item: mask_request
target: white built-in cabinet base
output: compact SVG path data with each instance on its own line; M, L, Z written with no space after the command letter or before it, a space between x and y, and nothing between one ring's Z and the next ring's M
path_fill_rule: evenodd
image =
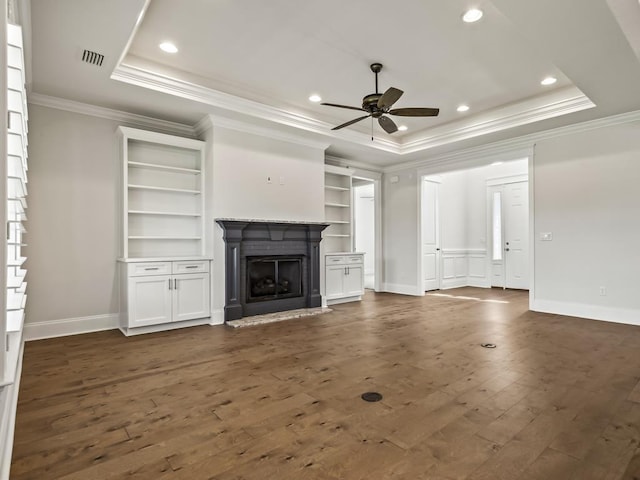
M325 256L325 298L327 305L342 303L361 300L364 290L364 253L332 253Z
M121 260L120 269L121 288L120 295L120 330L126 335L140 334L210 323L210 259L164 260L160 261L136 260Z

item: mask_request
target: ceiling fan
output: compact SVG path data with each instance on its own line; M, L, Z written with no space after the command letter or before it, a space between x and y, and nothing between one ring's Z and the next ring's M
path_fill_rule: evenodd
M368 114L357 118L332 128L332 130L338 130L370 117L377 118L380 125L386 132L390 134L396 132L398 128L392 119L384 115L390 115L412 117L423 117L436 116L440 113L438 108L401 108L391 109L394 103L405 93L401 90L391 87L382 94L378 93L378 74L382 69L383 65L379 63L373 63L369 67L375 75L375 83L376 93L370 94L364 97L362 103L362 107L356 107L330 103L320 103L323 105L367 112Z

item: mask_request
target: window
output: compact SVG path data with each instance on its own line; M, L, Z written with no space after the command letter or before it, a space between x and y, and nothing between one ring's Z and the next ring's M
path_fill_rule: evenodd
M493 192L492 213L492 260L499 261L503 259L502 244L502 215L501 192Z

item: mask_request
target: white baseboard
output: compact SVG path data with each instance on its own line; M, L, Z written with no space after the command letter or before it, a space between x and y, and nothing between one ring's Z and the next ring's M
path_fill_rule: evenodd
M482 277L475 277L469 276L468 278L467 276L467 281L466 286L472 287L485 288L491 288L490 282L488 278Z
M569 316L610 322L634 325L640 326L640 310L626 309L593 305L554 301L547 300L533 299L530 306L531 310L538 312Z
M349 297L332 299L328 299L327 302L327 306L358 301L362 301L362 297L358 295L358 296Z
M225 323L224 316L224 310L222 309L218 309L220 310L215 310L211 312L211 318L210 325L220 325Z
M14 438L15 423L18 399L18 395L22 368L22 362L24 347L24 342L21 343L15 380L14 383L0 388L0 445L3 449L0 453L0 480L9 480L10 471Z
M455 278L447 279L442 279L441 284L441 289L443 290L468 286L468 280L466 276L464 277Z
M424 292L418 286L414 285L394 284L388 283L384 283L382 286L384 292L391 293L406 295L417 296L423 296Z
M26 342L27 341L74 335L115 329L119 328L119 314L108 314L55 320L38 322L29 322L24 324L24 337Z

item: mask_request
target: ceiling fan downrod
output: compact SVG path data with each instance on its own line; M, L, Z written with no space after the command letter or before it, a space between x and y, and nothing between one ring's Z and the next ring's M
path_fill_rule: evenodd
M382 69L383 65L379 63L374 63L370 65L370 68L375 75L375 93L379 95L378 88L378 74Z

